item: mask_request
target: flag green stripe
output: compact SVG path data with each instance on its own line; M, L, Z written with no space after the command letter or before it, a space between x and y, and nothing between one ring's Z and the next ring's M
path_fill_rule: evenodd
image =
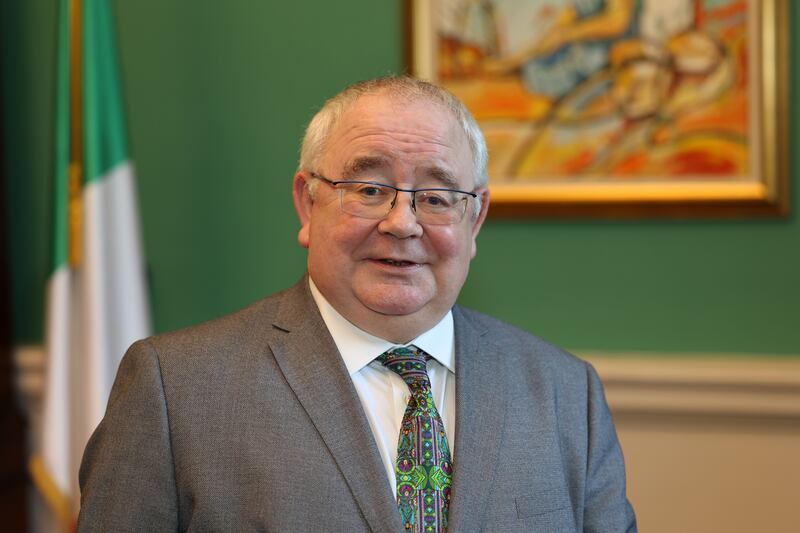
M121 89L116 61L116 48L112 34L113 22L107 0L86 0L84 12L85 44L84 50L85 64L84 68L86 157L85 181L88 184L105 176L112 167L127 159L127 151L121 99Z
M115 166L122 161L128 159L126 131L122 98L122 90L119 73L117 45L114 33L114 22L108 0L103 0L99 11L100 27L102 31L103 39L99 47L101 54L100 59L106 73L103 77L104 91L107 96L107 102L108 106L104 115L107 121L107 136L109 140L109 151L111 166Z
M96 2L89 0L84 2L83 16L84 46L83 54L84 60L84 78L83 82L84 98L84 110L85 168L84 179L86 184L100 177L102 170L103 152L101 119L103 106L101 99L103 95L98 86L99 69L96 58L97 52Z
M69 154L69 52L70 48L69 37L69 0L61 0L59 20L56 109L55 164L54 174L53 239L52 273L68 262L69 236L69 191L68 176Z

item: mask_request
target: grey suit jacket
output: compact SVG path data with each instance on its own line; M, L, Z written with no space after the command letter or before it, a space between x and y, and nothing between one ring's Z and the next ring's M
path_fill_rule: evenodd
M260 301L235 314L188 329L135 342L121 363L104 418L86 447L80 474L82 497L78 531L307 531L377 532L402 531L397 508L373 436L348 373L310 295L305 277L297 286ZM635 518L626 497L623 458L598 377L591 366L529 334L481 314L454 307L457 370L456 425L450 531L635 532Z

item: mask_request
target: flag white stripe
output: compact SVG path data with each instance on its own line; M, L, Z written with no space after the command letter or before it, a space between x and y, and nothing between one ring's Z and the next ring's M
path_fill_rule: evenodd
M53 482L65 494L69 494L73 481L70 465L62 451L69 438L70 432L70 417L69 384L64 377L69 375L69 363L72 338L71 318L73 314L70 308L75 301L73 294L72 272L63 264L53 274L47 284L46 339L48 358L47 381L42 424L42 458Z
M103 179L90 182L84 192L84 222L85 234L84 276L85 336L88 361L87 369L90 382L86 416L87 428L90 432L101 419L121 356L132 342L150 334L149 304L146 291L146 274L142 251L135 189L132 168L128 161L115 166Z

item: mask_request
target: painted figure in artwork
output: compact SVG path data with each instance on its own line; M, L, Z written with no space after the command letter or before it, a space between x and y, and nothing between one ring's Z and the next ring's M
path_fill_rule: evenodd
M748 171L747 114L748 61L745 37L747 4L744 0L452 0L441 4L439 31L439 75L445 85L465 99L484 128L495 159L491 176L508 181L534 181L616 179L737 179Z

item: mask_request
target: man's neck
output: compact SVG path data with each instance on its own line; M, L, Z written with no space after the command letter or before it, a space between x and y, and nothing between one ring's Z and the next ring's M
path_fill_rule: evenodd
M433 319L416 315L386 315L377 313L367 309L363 310L362 314L367 316L359 316L359 313L348 313L344 310L338 308L325 297L309 276L309 285L316 301L320 298L346 320L366 333L395 344L405 345L435 326L447 315L447 310L439 316Z

